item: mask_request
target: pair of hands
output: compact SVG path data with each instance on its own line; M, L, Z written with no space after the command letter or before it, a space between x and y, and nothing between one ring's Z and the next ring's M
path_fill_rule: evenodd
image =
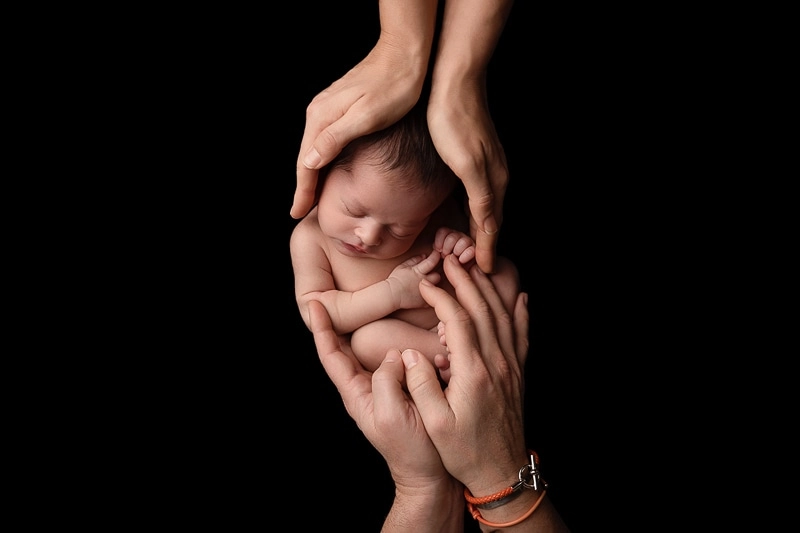
M426 281L419 283L422 296L436 311L445 328L449 346L451 376L446 388L442 389L435 367L417 350L390 351L378 369L372 374L364 370L353 355L345 338L337 336L323 305L313 300L309 306L311 326L321 363L341 395L348 412L368 439L387 461L399 493L425 493L425 487L446 483L453 478L464 484L474 494L491 494L507 487L526 457L523 423L523 370L528 348L528 327L527 294L521 293L512 314L506 310L490 279L475 265L467 271L453 254L444 259L445 274L456 290L457 301L443 290Z
M351 140L391 125L407 113L419 99L426 70L404 58L404 50L379 40L368 56L341 78L317 95L307 107L306 124L297 161L297 185L290 214L295 218L303 218L315 204L319 169L330 162ZM449 81L447 89L433 90L428 105L428 126L436 148L443 160L463 182L469 201L470 233L475 242L477 264L485 272L493 272L499 228L502 223L502 207L508 180L508 168L504 152L490 115L482 76Z

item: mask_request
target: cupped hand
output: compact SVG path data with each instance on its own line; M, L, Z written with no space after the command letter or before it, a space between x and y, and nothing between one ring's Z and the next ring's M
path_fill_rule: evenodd
M503 203L509 177L506 156L489 111L485 91L485 80L479 78L462 82L452 79L448 80L448 87L433 86L427 112L429 129L437 151L445 162L463 182L469 200L470 232L476 244L476 262L485 273L493 273L499 232L503 219Z
M437 451L426 432L418 411L404 391L404 368L399 350L391 350L375 373L366 372L354 356L345 336L337 336L332 327L330 319L323 305L316 301L310 301L309 308L311 327L320 360L326 372L340 393L346 409L366 437L386 460L398 489L420 490L432 483L451 482Z
M379 39L375 46L365 58L343 76L313 98L306 111L306 124L296 164L297 184L290 215L295 218L303 218L315 204L319 169L333 160L350 141L393 124L406 114L417 102L421 93L426 64L409 56L403 48L384 39Z

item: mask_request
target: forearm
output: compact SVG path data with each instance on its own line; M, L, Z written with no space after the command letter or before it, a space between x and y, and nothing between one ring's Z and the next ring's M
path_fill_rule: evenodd
M384 317L399 308L393 295L390 284L386 279L353 292L336 290L331 290L308 295L307 299L315 299L321 302L329 314L334 330L337 334L347 334L364 325Z
M442 481L430 487L409 489L397 488L393 504L381 531L383 533L405 533L409 531L416 533L464 533L464 509L463 486L455 480L451 478Z
M514 0L446 0L442 25L437 52L435 58L433 74L433 87L465 79L482 79L504 27Z
M437 5L438 0L379 0L379 13L381 30L379 41L381 45L397 51L398 59L409 62L420 78L420 82L424 78L431 52L435 29Z

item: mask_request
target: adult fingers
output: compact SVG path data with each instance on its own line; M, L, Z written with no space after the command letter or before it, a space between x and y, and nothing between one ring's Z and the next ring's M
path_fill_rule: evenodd
M332 108L326 104L329 88L315 97L306 109L306 124L301 142L296 165L296 175L297 183L290 215L294 218L302 218L310 211L316 200L316 193L319 171L319 167L305 165L304 160L308 151L321 131L333 121L337 119L338 115L323 115L322 112Z
M432 367L426 358L416 350L406 350L414 353L413 357L408 353L400 354L399 350L391 350L373 376L374 429L373 442L386 459L396 483L418 488L421 481L441 476L448 476L428 431L416 399L422 402L426 408L432 408L440 412L442 408L449 409L447 402L443 400L441 388ZM407 358L411 367L413 396L402 389L403 380L409 381L404 366ZM411 362L412 358L417 362L425 360L422 365Z
M367 99L362 98L354 101L345 109L338 118L319 132L310 148L305 154L302 162L306 167L320 168L332 161L348 143L357 138L371 133L389 125L391 121L382 120L374 102L370 103Z
M465 186L468 193L471 217L474 212L477 225L473 235L476 242L476 261L483 271L487 273L493 273L499 232L503 222L503 203L509 177L506 159L503 149L498 140L495 149L487 154L487 160L485 169L480 169L485 175L481 172L475 178L482 187L475 194L484 196L476 196L475 203L466 181ZM485 190L487 183L490 191ZM483 223L479 222L483 216Z
M351 417L357 418L353 415L362 412L363 402L367 400L371 389L371 380L368 372L364 371L352 356L344 353L341 349L338 336L333 329L328 313L320 302L313 300L308 303L309 318L312 332L320 360L327 374L336 387L340 394L347 410Z
M473 157L465 157L452 161L452 167L463 183L467 194L470 217L471 234L476 244L476 261L485 273L493 273L499 232L503 219L502 207L508 182L508 170L504 151L493 131L491 136L482 144L479 151L473 150ZM475 158L476 153L480 156Z
M404 371L400 351L392 348L387 354L384 360L379 367L373 374L372 381L373 400L375 423L378 430L383 426L396 426L405 414L406 398L402 388L404 377ZM398 407L402 410L398 413Z
M405 368L405 377L407 390L425 423L426 430L432 438L447 431L446 428L454 422L454 414L442 388L435 369L428 359L415 349L406 349L401 355ZM437 294L433 299L438 299L443 295L449 298L446 292L431 285Z
M492 354L497 353L499 346L495 322L495 315L490 304L477 284L476 279L482 279L489 284L484 284L483 290L493 289L491 282L480 269L475 269L475 279L468 273L453 255L446 257L444 263L445 274L455 289L458 302L466 311L471 319L471 327L474 331L473 335L477 343L477 347L482 359ZM445 333L449 345L451 336L449 331L450 326L445 320ZM499 305L502 309L502 301Z
M482 335L484 354L484 359L495 356L489 369L502 368L499 364L502 357L513 368L520 368L515 356L517 345L512 320L511 310L507 310L502 299L490 277L485 274L478 268L472 267L469 271L470 276L488 306L490 314L490 319L483 321L477 321L477 327L484 326ZM458 287L456 288L457 294L461 297ZM499 352L495 349L499 345ZM479 329L479 338L481 334Z
M422 280L419 285L420 293L423 298L430 306L434 308L437 316L444 325L450 359L451 368L471 365L476 360L481 358L479 341L469 312L456 300L443 289L433 285L425 280ZM469 280L468 276L456 258L451 255L444 259L445 265L451 262L456 264L458 268ZM454 285L452 277L447 276Z
M310 169L298 164L296 173L297 177L297 183L292 206L289 215L296 219L304 217L312 208L316 200L316 189L319 171L315 169Z
M490 182L483 172L465 170L458 174L463 181L468 198L468 202L470 221L470 233L475 241L476 249L476 261L481 269L485 272L493 272L499 228L499 223L495 213L495 196L492 190Z
M395 114L397 110L392 107L393 103L385 100L383 95L370 95L362 84L349 85L342 80L341 87L335 84L312 101L306 112L306 122L315 126L309 128L309 136L304 135L299 163L308 168L319 169L333 160L342 150L349 143L354 139L381 129L391 124L405 113ZM387 108L391 108L391 112L387 112Z
M356 122L353 129L353 120L359 120L360 111L350 111L363 95L361 91L341 87L338 81L331 86L315 96L306 109L306 125L302 138L296 166L297 184L293 204L290 213L293 218L301 218L309 212L316 200L316 193L320 169L338 155L347 143L354 138L363 134L361 128L366 127Z
M513 316L516 342L516 353L521 368L524 369L528 354L529 346L529 323L528 294L521 291L517 298Z

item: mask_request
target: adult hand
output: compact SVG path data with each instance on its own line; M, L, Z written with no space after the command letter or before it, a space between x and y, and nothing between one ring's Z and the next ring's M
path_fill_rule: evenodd
M311 101L306 112L306 124L296 165L297 185L290 214L295 218L303 218L315 204L319 169L330 162L353 139L382 129L394 123L407 113L418 102L426 74L433 36L437 3L426 0L396 2L382 0L379 4L381 32L377 43L366 57L342 77L320 93Z
M508 179L508 168L504 152L489 112L486 88L487 68L512 7L514 0L448 0L444 5L444 11L438 46L433 66L431 96L429 100L428 123L437 151L464 184L469 200L471 234L476 243L476 262L485 273L493 273L498 232L502 224L502 207Z
M430 362L417 350L405 350L402 355L406 370L407 388L446 469L477 497L495 494L516 482L519 469L530 461L525 442L523 415L524 367L527 356L529 317L527 309L527 294L521 292L512 311L507 310L490 279L475 265L467 272L453 254L444 259L445 274L455 288L457 301L442 289L424 281L420 285L421 294L435 310L443 324L450 356L450 380L443 390ZM482 511L484 519L504 523L523 516L539 497L543 497L534 514L507 531L569 531L545 494L524 490L522 495L502 506Z
M433 86L427 113L429 129L437 151L445 162L463 182L469 201L470 233L476 244L476 260L480 268L487 273L493 272L499 231L503 218L503 203L509 177L506 157L489 112L483 81L476 81L460 84L450 79ZM447 82L448 88L442 87Z
M419 284L423 297L432 306L443 323L449 351L451 376L447 387L443 390L431 365L424 365L423 356L414 350L407 350L402 354L406 367L407 387L425 424L428 434L439 452L446 469L477 495L492 494L508 486L519 469L529 459L525 443L523 411L524 366L528 347L528 314L526 306L527 295L521 292L512 315L505 308L491 280L475 265L467 272L454 255L444 258L445 274L455 288L457 301L442 289L424 281Z
M427 433L417 410L403 389L404 371L400 351L390 350L381 366L372 374L364 370L352 354L346 336L336 336L324 306L315 300L309 303L310 322L320 360L328 375L339 391L347 411L370 442L386 460L396 486L395 502L382 531L406 531L411 524L417 532L463 532L464 503L462 486L447 473Z

